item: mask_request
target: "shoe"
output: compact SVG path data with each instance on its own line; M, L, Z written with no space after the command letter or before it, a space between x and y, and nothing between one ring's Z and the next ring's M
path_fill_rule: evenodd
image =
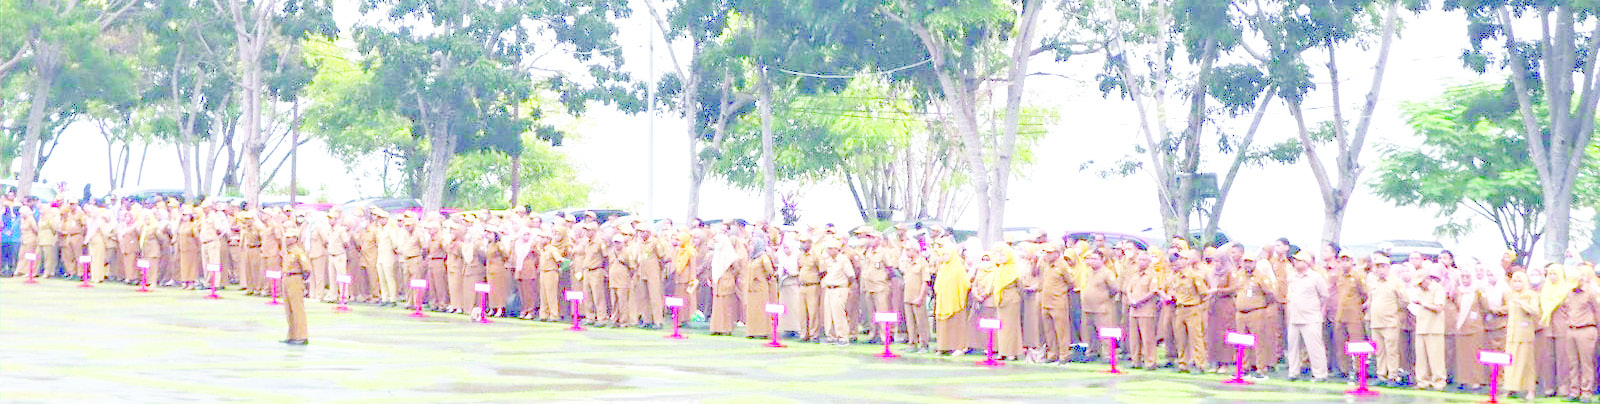
M291 345L301 346L308 345L308 340L304 339L299 339L295 340L285 340L279 341L286 344Z
M1329 381L1329 377L1322 377L1318 378L1315 378L1311 379L1311 382L1318 383L1325 383Z

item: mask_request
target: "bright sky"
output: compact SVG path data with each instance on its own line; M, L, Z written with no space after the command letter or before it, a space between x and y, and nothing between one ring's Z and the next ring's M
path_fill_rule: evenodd
M1126 178L1103 179L1078 167L1089 160L1108 164L1131 152L1138 139L1138 118L1130 101L1103 98L1091 82L1102 59L1083 56L1061 64L1042 56L1031 64L1032 70L1074 77L1036 76L1029 78L1029 103L1058 105L1061 119L1034 149L1037 161L1012 181L1005 226L1039 226L1055 232L1068 229L1132 232L1159 227L1153 176L1145 171ZM649 216L681 219L686 215L689 153L683 120L668 113L625 115L608 108L597 108L576 123L577 136L561 147L579 167L581 179L595 186L590 205L627 208ZM1404 14L1404 31L1394 45L1369 140L1360 162L1368 168L1362 184L1372 179L1383 146L1412 145L1421 141L1404 123L1398 109L1401 102L1427 100L1449 86L1481 79L1461 66L1456 57L1467 44L1461 15L1432 11L1422 16ZM1323 217L1320 195L1308 165L1303 161L1294 165L1243 170L1235 182L1220 228L1246 244L1259 245L1281 236L1302 246L1314 246L1320 239ZM1432 229L1443 221L1427 210L1394 207L1372 195L1364 184L1349 205L1342 238L1347 245L1393 239L1434 239ZM69 182L78 193L85 182L93 183L96 194L107 191L106 143L92 124L80 123L69 129L42 174L48 180ZM300 165L302 185L337 202L382 192L373 178L378 166L374 160L353 171L327 154L318 141L301 148ZM779 192L799 191L802 222L860 224L853 200L842 180L809 185L780 184ZM711 179L702 190L701 216L755 218L762 213L760 192L739 191ZM1374 53L1357 49L1340 54L1346 117L1354 117L1370 84ZM619 27L628 67L639 77L647 76L650 56L646 43L653 33L644 5L635 3L634 18ZM171 146L152 145L137 185L182 188L183 181ZM1479 218L1477 231L1460 240L1441 240L1461 256L1493 260L1505 249L1492 224ZM1256 144L1270 144L1294 136L1295 125L1281 102L1275 102L1257 137ZM1306 105L1309 121L1322 121L1331 113L1324 69L1316 69L1319 86ZM655 75L672 69L663 44L656 38ZM1591 211L1575 211L1574 229L1586 237ZM955 223L958 228L976 228L977 213L970 210ZM1225 173L1227 161L1214 158L1203 165L1202 171ZM342 26L357 18L348 3L339 3ZM1242 128L1248 116L1221 123ZM136 153L130 173L142 165ZM287 184L287 166L277 180Z

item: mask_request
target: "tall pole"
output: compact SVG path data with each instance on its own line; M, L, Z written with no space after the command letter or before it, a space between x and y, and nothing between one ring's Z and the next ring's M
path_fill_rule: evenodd
M298 156L299 134L298 127L290 127L291 133L291 141L290 158L291 170L289 180L289 203L291 207L296 203L297 187L297 168ZM298 122L298 117L300 112L298 108L298 97L293 104L293 116L291 122Z
M646 30L648 37L648 46L649 54L648 61L647 110L647 188L646 213L648 218L655 218L654 179L654 140L655 94L654 88L655 83L654 62L654 35L652 30Z

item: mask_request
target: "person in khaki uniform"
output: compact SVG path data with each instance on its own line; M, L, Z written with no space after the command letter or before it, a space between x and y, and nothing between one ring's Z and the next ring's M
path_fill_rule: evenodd
M711 258L713 299L711 313L710 330L712 335L730 335L734 327L735 317L735 295L737 291L737 280L743 267L739 262L743 260L742 253L737 246L726 234L719 234L715 237Z
M1416 363L1415 372L1417 389L1443 390L1448 376L1446 372L1444 337L1446 319L1445 307L1448 303L1445 287L1439 275L1428 269L1422 276L1421 287L1412 298L1409 308L1416 317L1415 340Z
M259 270L253 275L263 286L262 296L271 296L271 283L265 276L266 271L283 271L285 245L281 237L284 227L283 219L277 209L262 209L256 225L260 227L260 245L257 257L261 263ZM282 287L280 279L280 293Z
M1522 397L1532 399L1536 393L1538 356L1535 351L1536 339L1535 333L1542 311L1538 293L1530 288L1527 272L1516 272L1511 275L1508 289L1504 297L1508 315L1505 352L1512 354L1512 363L1505 372L1504 387L1514 395L1518 392L1523 392Z
M282 257L283 273L282 284L285 313L289 326L287 339L282 342L292 345L308 345L308 333L304 302L305 289L304 281L309 260L299 240L300 230L293 226L285 226L280 234L268 234L266 238L283 238L286 248Z
M836 240L829 239L824 247L825 255L819 267L821 271L821 285L824 289L823 303L824 322L828 341L842 346L851 343L852 322L848 316L848 306L851 284L856 275L855 265L848 254L844 253L842 244Z
M154 214L147 210L138 225L139 239L138 259L146 261L150 266L147 273L136 273L133 278L149 285L157 284L162 269L160 264L163 257L163 241L170 239L165 236L165 228L155 220Z
M1175 272L1169 288L1176 305L1174 320L1178 322L1174 327L1174 338L1180 358L1179 372L1201 371L1206 357L1205 325L1204 321L1207 316L1206 295L1213 288L1207 283L1208 275L1197 267L1200 258L1198 252L1191 250L1182 250L1175 266Z
M1236 323L1242 332L1254 335L1260 340L1263 336L1268 335L1266 329L1272 326L1271 318L1268 314L1272 302L1282 299L1282 293L1277 288L1278 283L1272 276L1269 264L1265 262L1258 262L1252 258L1245 258L1242 265L1234 272L1235 297ZM1245 359L1245 365L1255 376L1260 377L1272 367L1274 355L1263 346L1257 345Z
M186 206L178 225L177 242L176 249L179 269L178 280L184 289L197 289L201 254L201 247L198 235L200 230L199 222L195 220L194 212L189 211Z
M349 261L348 246L350 242L350 236L348 227L346 223L336 210L330 210L327 215L330 226L326 228L325 238L328 267L328 278L332 280L328 293L320 299L324 301L337 301L340 295L338 279L342 276L350 276L348 268ZM348 298L354 290L347 290L343 292ZM355 285L352 278L351 286Z
M1334 291L1333 337L1330 352L1333 358L1342 358L1331 362L1336 363L1342 374L1353 374L1359 367L1354 363L1355 359L1345 352L1348 342L1367 340L1364 317L1367 298L1366 280L1367 272L1365 268L1356 265L1349 255L1341 255L1335 261L1333 269Z
M431 214L418 223L414 237L418 238L421 250L422 272L428 281L429 285L427 301L429 310L440 312L448 311L451 280L446 266L449 255L445 248L445 240L449 238L450 231L443 228L443 216L436 214Z
M510 261L521 307L518 318L525 319L532 319L537 312L536 307L538 303L538 256L536 238L535 234L538 230L538 224L530 224L529 228L521 230L510 243L512 247Z
M1372 255L1373 268L1368 279L1368 322L1377 350L1375 360L1376 368L1374 373L1384 382L1398 382L1401 377L1400 357L1403 344L1400 336L1402 317L1402 306L1401 283L1398 277L1391 276L1390 258L1381 254Z
M65 268L69 277L81 276L81 268L77 266L78 258L84 254L85 240L85 223L86 217L82 208L79 207L76 201L67 201L64 206L61 213L60 234L60 241L61 249L59 258L61 266Z
M1449 359L1455 365L1452 373L1454 383L1470 390L1476 390L1489 383L1486 369L1476 361L1476 353L1481 350L1501 350L1503 346L1490 346L1485 344L1484 335L1486 305L1483 288L1484 282L1476 279L1476 271L1461 270L1449 275L1457 278L1456 287L1449 304L1455 308L1456 317L1446 318L1446 322L1452 322L1456 331L1455 349L1451 353L1453 357Z
M1047 334L1053 337L1046 342L1048 349L1045 360L1049 362L1056 361L1065 362L1071 358L1071 347L1074 340L1069 293L1073 288L1073 278L1072 267L1061 254L1064 247L1058 244L1050 244L1044 250L1044 254L1036 263L1041 277L1040 296L1043 315L1043 323L1053 331Z
M575 245L578 249L574 260L576 265L572 270L577 277L574 287L583 289L584 299L582 306L588 318L587 323L594 324L602 322L610 317L610 311L607 304L609 293L605 284L604 257L603 253L608 241L603 239L596 228L589 227L584 230L585 234L582 240ZM585 222L586 225L593 222Z
M1596 344L1597 340L1596 325L1600 318L1600 305L1596 302L1600 297L1600 293L1596 293L1595 276L1593 270L1576 265L1566 267L1567 279L1572 280L1575 285L1563 303L1567 316L1567 336L1563 343L1567 345L1563 351L1567 356L1561 360L1571 364L1571 371L1565 375L1565 385L1569 400L1592 402L1596 386Z
M633 315L632 299L633 285L635 276L634 263L631 257L634 246L629 243L632 233L631 228L626 228L623 232L612 237L611 244L605 251L607 289L611 311L608 318L609 325L616 327L632 326L637 320L637 316Z
M89 208L91 212L87 217L86 238L88 249L87 253L90 257L91 281L97 283L103 282L107 278L109 261L113 254L107 253L115 246L114 231L114 222L104 208Z
M1151 265L1151 256L1143 251L1138 251L1133 257L1132 276L1124 284L1127 289L1124 301L1128 308L1129 331L1127 337L1131 362L1135 368L1155 369L1158 360L1156 350L1157 346L1156 323L1157 311L1160 301L1158 294L1159 279Z
M927 259L923 257L916 245L912 244L902 249L900 268L904 279L902 295L904 305L902 315L907 333L906 343L912 353L930 351L930 335L929 314L927 303L929 299L932 276L932 268Z
M1294 380L1298 378L1304 362L1309 362L1311 374L1315 381L1321 382L1327 379L1329 371L1326 358L1327 350L1324 344L1324 325L1328 322L1326 304L1331 293L1328 282L1319 271L1313 270L1310 254L1303 250L1291 258L1292 269L1288 272L1284 297L1288 329L1286 336L1288 351L1289 379Z
M748 261L744 265L739 282L744 292L744 313L746 328L746 337L751 338L766 338L770 336L771 328L765 307L768 303L777 303L777 275L766 239L757 239L752 242Z
M568 261L565 250L561 248L560 242L551 237L537 241L539 262L538 267L540 295L539 320L544 321L557 321L561 319L562 306L560 302L561 294L559 287L561 279L561 264Z
M360 294L364 301L382 303L379 297L383 288L383 277L379 275L379 236L383 227L388 219L388 213L375 207L369 211L367 220L359 230L359 240L357 244L361 257L361 265L360 272L366 277L366 282L364 282L365 292Z
M865 247L860 262L859 284L863 296L858 296L865 306L861 318L871 321L872 313L895 311L890 305L889 274L885 262L892 257L884 249L882 239L869 228L857 229L857 234L864 236ZM881 327L872 326L869 333L871 337L867 343L876 343L881 341L882 335Z
M954 246L954 241L948 238L941 238L936 244L937 257L934 284L935 316L935 335L939 352L954 355L962 354L967 350L968 334L977 331L968 328L970 314L968 310L971 282L964 260L959 249Z
M800 257L798 261L798 281L799 307L793 308L799 312L799 317L802 321L801 334L803 341L822 342L823 313L821 309L821 272L820 267L824 253L812 237L801 233L800 242Z
M422 243L418 236L417 221L415 213L408 211L402 215L401 219L389 229L388 237L394 248L397 280L400 284L409 286L410 280L419 279L425 280L429 279L426 274L423 266ZM409 301L413 298L420 300L426 300L427 294L421 294L414 297L408 292L400 295L400 299ZM428 289L432 289L442 286L429 283Z
M21 242L16 257L16 276L25 276L31 273L37 277L39 265L37 261L33 262L30 268L25 255L31 253L38 255L38 222L36 218L36 210L32 207L25 205L20 208L18 217L21 229Z
M504 317L507 302L512 286L512 274L508 269L511 256L508 248L508 242L502 238L502 233L495 231L490 231L485 239L486 281L491 287L488 296L487 315L491 316Z
M652 228L640 227L637 230L640 239L635 258L639 289L633 293L637 300L642 300L640 307L635 310L642 318L645 328L659 328L664 322L664 295L666 276L663 269L663 263L672 259L673 252L665 237L657 236Z
M1027 331L1024 327L1022 312L1022 293L1019 282L1021 271L1016 253L1008 246L1000 244L991 253L994 264L986 279L988 296L984 301L988 307L992 308L996 318L1000 319L1002 326L997 335L997 348L999 356L1005 360L1017 360L1023 352L1023 343L1022 334Z
M37 235L37 252L40 269L35 276L44 277L55 276L60 266L61 242L61 235L60 231L62 226L61 209L53 205L41 208L41 214L38 220Z
M1078 286L1081 294L1082 310L1084 314L1083 329L1086 340L1091 338L1100 343L1090 343L1090 360L1097 360L1101 354L1109 350L1109 343L1098 338L1098 329L1116 327L1121 326L1116 317L1116 308L1114 299L1118 292L1119 281L1116 272L1106 266L1100 250L1091 249L1084 254L1083 260L1089 269L1085 277L1086 282Z
M308 295L312 300L327 301L326 297L329 295L330 285L334 279L329 276L328 265L329 260L328 249L328 242L329 224L324 217L307 219L303 214L296 213L296 223L302 223L304 230L300 242L307 255L309 264L306 269L309 274L308 281Z

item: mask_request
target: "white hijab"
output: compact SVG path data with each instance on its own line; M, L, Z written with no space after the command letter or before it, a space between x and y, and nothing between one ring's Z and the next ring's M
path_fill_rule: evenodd
M719 234L713 238L712 267L712 279L713 283L717 282L731 267L738 259L739 255L732 244L730 239L725 235Z

